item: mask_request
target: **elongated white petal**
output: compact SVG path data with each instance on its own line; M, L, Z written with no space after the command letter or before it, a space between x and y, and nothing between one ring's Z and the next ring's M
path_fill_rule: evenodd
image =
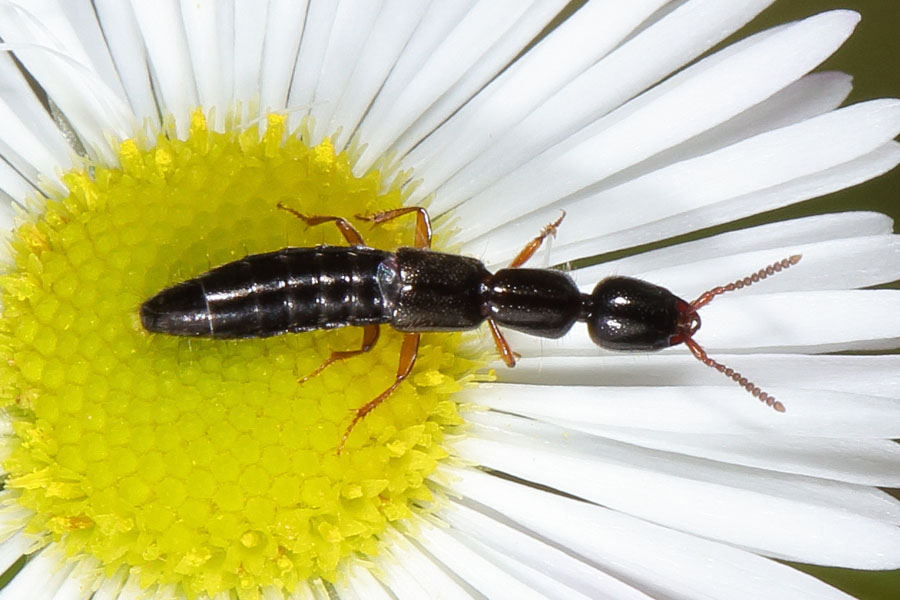
M396 531L390 531L384 536L389 546L387 552L376 563L385 574L385 584L397 597L404 598L437 597L460 600L468 600L472 595L464 581L451 571L447 572L441 563L415 545L404 535Z
M421 21L429 5L424 2L409 2L405 0L386 0L383 10L379 13L359 58L347 82L344 92L337 100L327 131L340 131L335 137L336 148L343 149L355 132L365 113L387 78L412 34Z
M660 0L641 0L627 4L588 3L542 40L530 51L497 78L403 160L404 167L414 169L417 176L428 182L414 193L414 201L430 193L439 182L468 162L530 113L558 88L567 84L615 47L651 14L665 3Z
M308 108L311 103L327 42L337 4L329 2L315 2L310 5L307 1L291 2L282 0L269 2L262 66L260 76L260 116L269 110L277 110L287 106ZM293 124L305 111L292 115ZM284 56L297 57L295 65L290 60L284 60Z
M372 567L368 565L363 566L357 561L350 561L340 569L339 577L334 586L341 600L392 600L392 596L388 592L378 581L372 573Z
M575 278L587 293L600 281L609 275L629 275L660 285L687 299L693 299L711 288L738 280L751 275L784 258L799 254L805 258L797 265L740 290L741 295L788 291L842 289L867 287L891 282L900 277L900 236L890 235L848 238L780 248L730 254L710 252L705 260L700 258L688 264L654 268L648 263L643 264L651 270L635 272L622 271L619 265L600 265L574 272Z
M743 25L770 4L771 0L755 0L738 4L728 4L712 0L695 0L682 4L647 27L574 80L513 128L502 138L494 140L490 148L442 185L432 204L432 210L437 214L444 212L484 189L488 185L558 142L568 137L690 62ZM414 198L428 193L442 181L441 176L432 176Z
M676 387L567 386L507 384L483 385L463 393L463 398L481 406L542 419L592 425L687 433L760 434L855 439L889 439L898 437L900 405L895 399L851 393L774 386L790 411L775 418L738 387L727 386L723 377L719 387L684 386ZM653 374L652 365L644 368L647 375Z
M81 142L91 154L110 164L115 164L114 155L105 136L113 132L122 138L134 131L134 120L121 95L107 85L90 65L73 58L72 54L84 56L78 43L68 40L75 47L66 47L63 40L59 39L25 7L3 1L0 5L0 35L4 40L4 50L15 50L17 58L41 85L78 134Z
M439 470L452 481L455 492L493 509L534 532L603 566L611 574L656 597L688 598L697 597L733 599L848 599L847 595L815 579L783 565L732 547L655 525L605 508L518 484L471 469L462 469L442 465Z
M859 18L855 13L837 11L821 15L750 38L704 60L636 99L543 154L531 164L526 164L457 207L453 215L473 225L467 228L468 236L480 235L500 224L592 185L659 152L684 141L733 117L798 79L826 58L848 37ZM495 207L490 216L474 214L479 206L498 196L515 200ZM893 136L882 138L883 143Z
M20 534L16 534L0 543L0 572L4 572L31 549L33 545L33 541L28 539L25 535Z
M394 96L382 90L360 127L360 137L368 143L353 171L363 173L390 147L399 152L407 150L457 109L459 105L482 87L534 38L546 21L559 11L565 3L553 0L537 2L481 0L470 9L427 56L415 55L425 59L400 93Z
M178 138L185 139L188 129L190 111L198 106L198 95L189 46L187 41L179 4L177 0L162 0L158 2L150 3L132 0L131 6L135 14L149 59L161 113L174 116Z
M463 459L664 525L777 557L806 562L862 568L893 568L900 563L900 528L832 506L824 505L799 495L791 497L766 492L765 487L746 489L750 479L746 476L734 486L727 484L735 466L648 450L536 422L490 413L470 416L478 423L491 423L490 427L477 427L477 435L457 442L455 450ZM696 498L703 498L702 506L697 504Z
M72 149L37 97L31 93L29 85L8 52L4 52L0 58L0 76L4 84L0 92L0 97L6 110L10 113L3 119L5 136L3 142L9 149L2 154L9 161L11 157L21 156L27 164L28 170L35 168L41 175L55 177L57 169L70 167ZM19 126L11 121L22 121L29 129L23 140L20 133L9 128ZM39 147L36 154L29 154L31 137L38 141Z
M526 532L513 528L488 512L480 512L478 505L471 506L457 500L441 512L440 518L486 547L503 552L503 560L516 560L540 569L552 564L552 575L570 588L589 598L645 599L646 595L609 575L592 565L548 544L543 540Z
M234 87L233 96L236 101L242 103L242 118L251 115L247 103L260 100L260 79L269 5L270 1L246 0L235 0L234 7L235 30L233 56L234 62L232 66Z
M605 274L617 273L635 275L709 259L724 252L734 255L762 250L773 250L772 256L787 253L783 251L774 252L775 249L854 238L882 238L893 233L893 221L881 213L854 212L818 215L797 219L775 222L756 227L742 229L634 255L592 267L576 270L571 273L582 285L589 285ZM800 274L806 269L808 263L804 262Z
M110 576L104 577L99 587L94 593L92 600L125 600L120 594L127 578L126 568L121 568Z
M765 189L749 193L725 202L704 206L673 216L651 222L633 223L620 230L605 234L586 232L587 238L579 242L555 245L553 253L555 263L594 252L604 252L615 249L638 245L654 240L669 238L695 229L724 223L734 219L781 207L807 199L823 195L861 183L888 171L900 163L900 144L891 141L860 157L831 168ZM489 238L492 245L503 241L502 236L492 233ZM514 247L521 245L521 232L513 242L505 241ZM629 196L635 205L645 196ZM564 202L566 208L577 214L578 208ZM596 215L602 203L591 210L590 216ZM697 187L689 189L689 193L699 192ZM513 256L512 251L507 251L508 256ZM617 219L622 213L614 213ZM668 183L677 185L674 180ZM603 221L593 220L595 224Z
M511 557L509 553L505 551L500 552L479 540L475 540L470 537L460 535L459 538L464 540L467 546L494 564L500 566L506 572L531 589L547 598L554 598L578 600L591 600L591 597L581 593L562 583L557 578L559 573L553 572L547 573L545 568L538 568L524 561Z
M469 583L473 588L486 597L509 597L527 599L547 598L546 596L529 587L467 546L450 531L437 527L421 518L414 518L413 521L418 528L417 539L424 549Z
M557 233L560 246L621 231L647 223L705 208L729 200L767 192L788 182L801 182L804 177L822 177L825 171L864 157L884 146L895 147L890 139L900 131L900 100L879 100L855 105L790 126L756 136L709 154L675 164L614 188L563 205L575 218ZM499 237L492 233L484 238L471 241L466 247L469 251L481 251L506 238L502 230L525 227L538 232L550 216L544 212L518 219L502 228ZM590 213L587 207L594 204L601 206L609 217L601 222L577 217ZM883 158L878 154L876 170L892 167L898 159L895 148ZM564 253L563 248L556 248L556 254ZM475 233L467 228L465 235ZM796 192L790 201L796 201Z
M78 63L90 67L109 88L115 94L121 96L123 92L109 51L93 13L91 3L84 0L29 0L14 2L24 8L36 20L30 25L43 27L52 35L61 50L63 48Z
M60 555L46 549L32 555L23 567L9 583L0 589L0 600L20 600L24 598L29 598L35 600L53 600L72 572L75 567L74 563L66 563L62 561Z
M818 437L802 437L786 438L780 435L750 434L741 435L727 434L679 434L613 430L602 426L594 427L576 421L562 419L552 421L561 426L621 441L643 447L739 465L779 472L800 474L871 486L896 487L900 484L900 448L891 440L847 440Z
M232 70L228 68L233 62L232 52L234 36L234 13L230 8L226 9L214 0L182 0L180 6L193 72L195 76L199 103L203 106L219 107L210 126L215 130L220 131L224 128L226 111L231 106L233 85Z
M119 78L132 110L140 123L145 122L158 129L160 116L153 91L147 56L135 16L128 3L117 0L97 0L93 3L101 27Z
M499 361L495 365L498 381L511 383L613 386L627 388L635 386L722 386L722 375L714 370L702 367L693 356L664 354L597 354L590 356L548 356L520 359L514 369L505 368ZM773 354L717 354L717 358L744 374L765 373L765 380L760 382L767 385L891 398L900 397L900 355L871 356L816 356Z
M314 121L311 143L319 143L324 137L332 132L333 125L332 118L338 100L343 94L367 39L361 32L371 32L373 25L382 9L382 0L374 0L363 4L349 3L339 3L335 14L321 66L310 113Z
M852 79L844 73L824 72L807 75L763 101L721 124L610 177L604 183L604 187L611 187L678 162L708 154L751 137L799 123L837 109L849 94L852 88Z

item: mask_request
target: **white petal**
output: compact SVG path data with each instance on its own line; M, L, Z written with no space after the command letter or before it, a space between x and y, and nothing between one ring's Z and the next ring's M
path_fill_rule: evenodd
M730 199L753 201L752 212L772 208L771 201L766 202L765 194L772 194L776 187L789 183L810 185L802 180L810 176L820 189L829 169L843 167L854 171L838 174L844 177L856 177L854 161L876 152L871 160L875 166L866 170L870 177L898 161L897 149L891 140L900 130L900 100L878 100L848 107L790 126L753 137L709 154L677 163L616 187L562 205L574 218L558 231L558 243L554 250L555 260L565 260L565 245L635 227L681 214L692 216L692 227L704 226L713 219L704 213L708 206L734 218L748 214L743 206L723 202ZM468 252L481 251L507 241L507 231L525 228L538 232L546 223L549 216L545 210L524 218L518 219L481 239L475 239L464 247ZM602 221L585 217L597 213L601 206L605 217ZM786 203L807 197L793 190ZM840 185L844 188L854 182L843 179ZM661 227L646 227L658 234ZM602 252L605 244L592 244ZM460 237L474 233L470 227ZM781 199L787 195L779 190Z
M136 17L150 62L151 70L162 115L174 115L177 135L181 139L185 139L188 132L190 112L198 106L198 96L189 47L186 37L178 0L161 0L157 2L149 3L138 0L132 0L131 5Z
M559 1L525 2L513 0L481 0L465 13L454 28L426 55L420 55L421 46L414 49L411 62L423 60L402 91L385 85L360 127L360 138L368 144L354 169L355 173L362 174L389 148L401 154L409 149L449 116L503 68L536 36L547 21L566 4ZM421 25L414 38L420 38L424 29ZM431 10L422 24L427 23Z
M566 421L590 426L701 434L769 434L849 439L885 439L900 438L900 403L896 399L820 389L809 390L768 384L769 373L764 369L759 370L767 376L766 389L778 389L778 397L789 407L785 414L773 414L736 385L732 386L718 373L720 386L632 387L616 386L616 381L605 382L608 387L597 387L570 382L566 385L529 385L508 383L484 384L461 392L460 398L479 406L552 421ZM593 365L602 371L604 367L598 360ZM652 374L652 368L646 368L645 373Z
M339 567L339 576L334 586L341 600L393 600L393 598L378 581L373 574L371 565L363 565L355 561L346 561Z
M29 551L32 550L34 542L20 533L0 542L0 573L6 572L12 565Z
M60 555L46 549L32 555L19 572L0 591L0 600L19 600L26 598L33 600L53 600L74 569L74 563L62 561Z
M589 2L539 42L534 48L513 64L419 146L412 150L403 161L404 168L414 168L416 177L424 179L427 184L417 189L412 198L413 203L434 191L434 187L487 148L530 113L548 97L580 74L614 48L664 2L660 0L638 0L626 4Z
M646 595L572 555L548 544L543 540L526 532L509 526L489 510L482 513L477 505L469 506L457 501L440 511L440 518L486 547L502 554L504 560L515 560L533 567L545 569L556 579L589 598L646 599Z
M195 75L199 102L201 106L218 108L209 127L219 132L224 129L226 113L231 107L233 84L231 66L233 62L232 52L234 36L234 14L233 9L213 0L182 0L180 7L192 64L192 70Z
M100 584L98 574L102 572L100 561L92 556L78 561L69 575L61 585L53 600L83 600L87 599L94 600L93 591L96 584Z
M738 254L762 250L771 250L829 241L856 238L891 236L894 225L890 217L879 213L865 212L841 213L818 215L797 219L781 221L733 231L638 254L571 272L573 277L585 285L598 281L603 276L610 274L625 274L636 276L708 259L725 253ZM781 250L773 255L788 255L786 251ZM807 268L808 262L804 262L802 272ZM806 261L816 257L806 256ZM775 278L765 285L775 283Z
M500 362L494 364L498 381L516 383L545 384L563 384L571 386L659 386L663 387L700 385L722 387L722 375L714 370L703 367L691 355L598 354L591 356L569 356L522 358L514 369L505 368ZM900 396L900 355L868 356L820 356L761 354L717 354L721 361L746 374L760 374L762 384L787 388L839 392L850 395L875 396L892 400ZM851 418L847 423L849 433L857 421ZM868 409L862 409L860 419L866 420ZM823 405L835 410L832 402L823 400Z
M327 47L324 53L310 113L314 120L311 143L316 144L333 131L332 116L337 104L337 100L342 97L367 38L362 32L370 33L373 25L383 8L381 0L371 0L364 3L345 2L338 4L331 30L327 40Z
M310 5L307 1L273 0L268 4L267 27L264 40L264 50L260 78L260 115L264 116L268 110L278 110L286 106L308 107L311 102L337 3L329 2L315 2ZM295 123L303 111L291 118L290 123ZM292 63L291 57L296 57L296 65Z
M780 564L732 547L668 529L594 505L553 494L469 469L461 469L442 465L439 469L442 475L453 479L453 490L497 511L549 540L602 566L606 571L655 597L690 599L700 597L733 600L766 598L792 600L806 598L818 600L850 598L844 594L811 577Z
M125 583L127 576L127 569L121 568L111 576L103 577L99 587L91 600L125 600L123 596L120 599L120 593Z
M435 526L421 518L414 517L412 521L417 528L416 540L433 556L464 580L477 591L488 598L501 598L505 597L522 599L546 597L523 583L467 546L449 531Z
M852 78L844 73L824 72L807 75L763 101L723 123L683 143L666 150L631 168L609 178L604 185L611 186L665 167L676 162L704 155L754 136L801 122L837 109L847 97L852 89Z
M139 122L146 122L156 129L159 125L159 113L154 95L146 53L135 16L128 3L121 0L94 0L97 16L112 59L115 63L117 73L131 107Z
M629 275L668 288L682 298L694 299L711 288L733 282L751 275L780 260L798 254L804 256L799 264L740 290L740 295L788 291L853 289L888 283L900 278L900 235L879 235L875 236L850 238L771 249L751 251L728 251L721 247L716 252L710 244L708 258L701 258L689 263L658 268L645 260L642 265L649 270L636 272L620 270L621 265L601 265L573 272L575 279L587 293L601 280L610 275Z
M551 421L560 426L648 448L772 471L805 475L858 484L893 488L900 486L900 448L891 440L849 440L813 437L800 437L788 438L779 435L751 434L742 435L726 434L678 434L640 431L614 430L607 427L597 427L569 420L560 419ZM900 518L900 505L894 511Z
M584 232L584 241L565 244L556 244L553 249L554 262L558 262L668 238L701 228L712 226L834 192L861 183L893 169L900 161L900 144L891 141L860 157L837 166L729 200L692 209L685 203L688 212L650 222L622 223L623 230L607 234L598 226L605 221L599 219L600 209L607 205L590 202L562 203L561 207L594 223L594 231ZM510 257L522 246L522 233L504 236L492 231L489 239L492 246L504 243L515 249L505 251ZM703 194L699 188L691 187L676 202L680 203L691 194ZM661 185L679 185L675 180L680 178L676 170L665 169L674 179ZM612 213L604 210L603 216L616 220L624 214L614 209ZM629 197L632 205L643 204L642 196L631 196L626 193L623 197ZM667 192L659 192L660 188L650 196L667 199ZM652 211L656 212L666 203L661 200ZM561 235L567 235L568 221L567 226L561 230ZM715 173L697 173L701 178ZM622 185L614 194L624 191ZM638 186L644 180L635 180Z
M472 426L472 435L454 444L454 451L465 460L670 527L789 560L857 568L896 568L900 563L900 527L853 514L851 510L822 503L807 495L772 493L765 483L767 474L760 475L751 490L752 469L738 477L739 467L635 447L532 421L493 413L470 415L470 421L485 425Z
M262 71L262 61L267 23L267 16L269 4L268 0L235 0L234 8L235 33L233 55L234 61L233 65L234 99L244 105L242 116L246 117L250 115L247 104L251 101L260 99L260 75Z
M110 53L94 15L92 4L89 0L28 0L24 2L17 2L35 17L36 21L52 35L61 48L65 48L67 53L78 63L90 67L117 96L121 96L123 92Z
M68 48L25 8L6 2L0 4L0 35L4 40L3 49L14 51L17 58L40 84L70 123L91 155L110 164L114 164L114 154L107 137L111 133L121 136L134 131L134 119L120 94L111 89L88 64L75 60L71 54L79 54L79 48Z
M453 215L470 225L466 232L468 236L481 235L498 225L594 184L661 151L680 143L731 118L797 80L827 57L848 37L859 18L855 13L838 11L817 16L752 37L702 61L593 124L458 206ZM488 216L482 209L490 198L515 199L493 209ZM882 144L894 136L885 135Z
M72 150L54 122L38 99L31 91L30 86L8 52L0 55L0 76L4 84L0 94L4 115L0 120L4 123L2 144L5 148L2 153L6 162L11 162L35 184L46 184L42 179L48 179L57 182L57 170L71 168Z
M431 207L435 214L445 211L482 190L488 185L558 142L578 131L691 61L745 24L769 4L772 0L755 0L736 3L726 3L716 0L693 0L680 5L649 25L566 86L501 138L492 140L491 147L442 185ZM426 181L421 194L427 193L442 181ZM622 11L623 4L618 2L615 10Z
M353 135L370 105L382 87L409 39L421 21L429 5L423 2L409 2L405 0L387 0L373 25L365 46L361 52L360 58L348 80L345 92L339 98L327 130L332 131L341 130L339 135L335 137L335 147L342 150Z
M403 535L395 531L387 531L384 536L385 548L383 554L379 554L376 564L385 574L385 584L396 597L411 600L429 597L463 600L468 600L472 597L464 581L460 579L452 572L446 572L440 562L421 550ZM419 537L414 534L413 539Z

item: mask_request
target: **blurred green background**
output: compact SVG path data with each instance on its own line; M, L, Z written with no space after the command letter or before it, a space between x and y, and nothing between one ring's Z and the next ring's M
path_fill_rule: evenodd
M852 38L818 70L838 70L854 75L854 90L846 103L854 103L869 99L885 97L900 97L900 3L896 0L779 0L735 37L744 37L750 33L828 10L841 8L857 10L863 17ZM891 215L895 220L895 232L899 231L897 223L900 219L900 167L879 178L849 189L750 219L742 224L788 218L811 214L851 210L874 210ZM900 596L900 571L872 572L802 566L798 567L861 599L868 600L897 600Z

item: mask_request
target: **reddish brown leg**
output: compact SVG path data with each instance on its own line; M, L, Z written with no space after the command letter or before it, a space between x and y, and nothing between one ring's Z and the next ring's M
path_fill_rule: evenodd
M339 351L332 351L330 357L309 374L299 380L300 385L304 383L308 380L320 374L327 367L336 362L370 351L377 341L380 333L380 327L377 325L367 325L363 327L363 339L361 347L357 350Z
M412 206L414 207L405 207L381 212L370 215L355 215L359 219L373 222L373 224L377 225L413 212L417 212L417 220L415 238L415 248L431 249L432 230L428 213L424 207Z
M527 262L540 247L548 236L555 235L557 229L567 214L563 210L561 215L558 219L544 227L539 235L527 244L513 260L510 265L510 268L517 268Z
M565 210L558 219L544 227L539 235L529 242L512 261L509 268L518 268L530 259L539 248L547 237L555 234L556 230L566 216ZM492 319L486 319L496 346L503 360L508 367L514 367L516 363L516 354L513 352L498 326Z
M505 364L511 368L516 366L516 356L509 345L499 328L493 319L487 319L487 323L496 346Z
M334 222L350 246L360 246L364 245L362 237L359 233L349 222L342 218L337 216L328 216L318 215L306 216L280 202L277 205L278 208L290 213L296 217L302 220L309 226L313 226L328 222Z
M411 372L415 363L419 344L420 334L416 333L405 333L402 344L398 368L394 382L381 394L358 409L342 437L337 449L337 455L341 453L348 438L357 423L389 397L400 384Z

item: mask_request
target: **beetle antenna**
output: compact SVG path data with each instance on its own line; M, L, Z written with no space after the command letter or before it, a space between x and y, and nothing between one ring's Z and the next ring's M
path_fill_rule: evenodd
M706 291L690 304L687 316L690 322L690 328L684 335L683 341L697 359L705 365L715 369L738 384L758 399L779 412L785 412L785 406L738 372L731 368L709 357L704 350L696 341L692 339L692 335L699 329L700 321L697 311L708 304L719 295L749 286L797 264L801 259L803 255L797 254L781 260L737 281Z

